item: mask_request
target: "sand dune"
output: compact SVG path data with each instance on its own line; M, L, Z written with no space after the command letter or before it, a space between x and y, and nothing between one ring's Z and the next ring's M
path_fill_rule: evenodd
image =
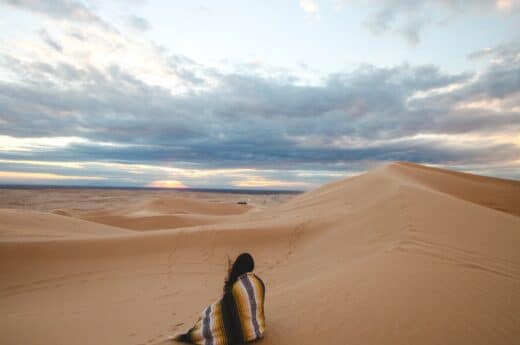
M213 203L203 200L197 200L184 197L163 197L146 202L137 206L133 206L115 210L90 212L82 216L83 219L94 222L135 230L145 230L170 229L184 227L188 227L218 223L227 220L224 216L240 214L247 212L252 207L248 205L239 205L235 203Z
M246 212L251 206L226 203L214 203L198 200L194 200L189 198L173 197L163 198L156 200L154 200L147 204L145 208L156 212L167 213L175 213L180 214L184 213L193 214L220 215L225 215L240 214Z
M402 162L392 167L399 173L420 183L421 184L444 193L478 204L498 210L520 216L520 183L517 181L486 177L441 169L433 168L405 162Z
M41 239L77 238L118 234L127 234L130 232L123 229L97 224L93 224L89 222L56 214L24 210L0 209L0 240L7 239L11 240L28 239L34 240Z
M24 229L52 233L53 229L68 229L90 224L96 236L64 236L60 239L37 237L21 239L0 239L0 344L144 344L163 343L167 336L190 325L204 306L220 295L227 257L249 250L257 260L257 273L264 279L267 288L266 305L267 331L263 344L514 344L520 341L520 220L518 216L519 182L478 177L397 162L356 177L335 182L301 195L272 208L238 214L231 210L219 223L168 229L168 217L155 227L163 230L136 232L63 216L46 214L40 221L30 219L45 215L31 212L16 218L11 210L0 213L2 230ZM162 208L164 200L154 205L122 214L143 221L151 211L172 216L212 216L212 205L203 211L186 201ZM183 208L185 213L179 215L170 210Z

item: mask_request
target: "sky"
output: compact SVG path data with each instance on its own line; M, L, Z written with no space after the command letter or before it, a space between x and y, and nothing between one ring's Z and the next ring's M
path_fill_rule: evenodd
M273 189L309 190L330 181L356 175L388 162L402 160L502 178L520 179L520 0L250 0L246 1L58 0L0 0L0 184Z

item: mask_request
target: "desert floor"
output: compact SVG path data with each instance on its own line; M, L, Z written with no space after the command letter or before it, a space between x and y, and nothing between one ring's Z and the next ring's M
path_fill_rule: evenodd
M256 258L256 272L266 283L266 336L259 344L520 344L520 182L476 176L404 163L392 163L356 177L337 181L300 195L246 195L159 191L107 190L0 190L0 344L167 344L166 337L190 327L202 309L220 296L228 258L247 250ZM237 205L245 199L249 205Z

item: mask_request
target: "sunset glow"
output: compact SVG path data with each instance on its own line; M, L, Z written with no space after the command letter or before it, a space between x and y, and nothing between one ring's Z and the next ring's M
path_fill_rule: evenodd
M103 180L103 177L93 176L78 176L64 175L49 173L44 173L22 172L0 171L0 179L7 180L23 181L40 180Z
M182 182L173 180L162 180L160 181L153 181L152 183L148 184L148 187L159 188L185 188L188 186L185 186Z

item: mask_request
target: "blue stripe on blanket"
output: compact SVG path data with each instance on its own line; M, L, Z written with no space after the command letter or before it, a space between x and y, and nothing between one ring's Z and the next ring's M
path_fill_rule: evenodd
M242 280L243 283L245 287L249 298L249 302L251 307L252 321L254 328L256 338L260 338L260 332L257 317L257 309L256 300L254 294L253 288L250 281L247 276L244 276Z
M203 330L202 328L203 335L205 339L205 345L213 345L212 336L210 326L210 320L211 306L210 305L207 309L206 307L205 316L203 322Z

